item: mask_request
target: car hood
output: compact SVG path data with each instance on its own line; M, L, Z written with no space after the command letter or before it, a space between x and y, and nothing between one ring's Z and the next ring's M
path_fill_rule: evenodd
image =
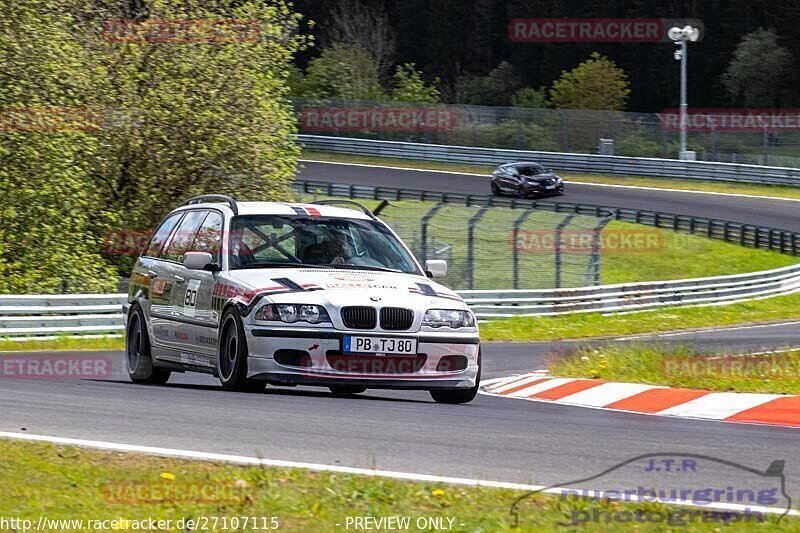
M401 273L357 270L304 268L290 269L285 268L275 269L264 268L228 271L220 283L230 283L248 295L264 294L274 302L345 305L400 305L412 307L439 306L463 309L467 308L462 299L451 290L425 277Z
M540 174L532 176L524 176L523 178L527 181L539 182L543 181L557 178L556 174L550 173L545 174Z

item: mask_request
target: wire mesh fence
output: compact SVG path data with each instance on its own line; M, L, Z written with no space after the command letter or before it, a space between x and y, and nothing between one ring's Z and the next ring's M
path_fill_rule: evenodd
M599 153L602 143L606 154L637 157L677 158L679 149L678 130L670 125L664 114L611 111L536 109L509 107L495 107L448 104L418 104L402 102L351 101L335 99L314 99L294 98L293 103L297 113L300 133L477 147L579 153ZM767 127L761 130L756 127L740 131L706 128L701 131L690 131L688 149L696 151L698 160L746 164L800 167L800 128L777 130ZM600 140L611 140L610 145Z
M441 281L452 289L533 289L579 287L599 284L601 267L600 240L602 230L611 218L531 209L520 210L405 200L389 203L380 213L381 218L402 238L421 262L430 259L442 259L448 261L448 275ZM305 201L313 201L326 196L308 192L301 197ZM378 202L366 202L369 207Z

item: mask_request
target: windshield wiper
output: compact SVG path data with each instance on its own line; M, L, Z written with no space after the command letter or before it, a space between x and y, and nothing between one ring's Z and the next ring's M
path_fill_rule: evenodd
M327 266L331 268L338 268L356 270L363 270L378 271L398 273L403 273L403 271L396 269L392 269L384 267L370 266L347 264L332 264Z
M263 262L259 263L256 263L235 267L235 269L246 269L269 268L294 268L298 267L311 268L326 268L330 265L307 264L305 263L283 262Z

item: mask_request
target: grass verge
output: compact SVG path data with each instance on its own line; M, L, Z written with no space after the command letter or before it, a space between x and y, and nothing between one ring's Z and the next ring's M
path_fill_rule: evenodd
M800 318L800 294L788 295L721 306L672 308L620 315L610 315L604 316L600 313L585 313L551 317L520 317L492 320L481 324L481 336L484 341L513 341L520 342L611 337L707 327L718 327L748 323L773 321Z
M800 199L800 187L795 187L776 185L746 184L697 180L676 180L672 178L665 178L638 176L619 176L556 171L568 182L624 185L681 190L688 190L785 198ZM303 159L350 163L370 164L411 168L442 170L464 173L490 175L496 166L424 161L374 156L365 156L308 150L304 150L301 157ZM569 201L568 194L563 201Z
M690 345L673 345L633 343L625 343L596 348L583 348L571 354L555 358L548 366L551 373L558 376L599 378L610 381L642 383L704 390L790 394L800 394L800 351L791 351L768 354L756 354L721 356L698 353Z
M38 340L12 340L9 338L0 338L0 352L23 351L53 351L76 350L124 350L124 337L116 337L92 338L73 336L63 336L54 339Z
M508 529L510 524L509 507L524 492L502 489L465 487L283 468L237 466L89 450L40 443L0 440L0 494L0 517L32 520L35 526L41 516L54 520L122 520L115 529L134 530L132 521L145 519L172 520L173 527L181 519L191 519L202 522L203 517L217 517L217 528L212 520L206 523L208 531L222 531L224 522L228 531L250 531L256 529L244 526L244 518L257 519L258 525L272 526L274 516L281 531L346 531L347 517L408 517L415 526L417 518L454 518L451 531L495 531ZM556 496L532 495L519 507L522 531L549 531L572 529L573 511L641 511L664 514L668 508L652 503L635 506L618 502L574 500ZM720 531L722 514L717 514L717 520L703 523L698 519L679 529L683 531ZM768 515L762 525L767 530L777 529L776 517ZM610 525L589 523L581 527L606 532ZM725 528L736 531L754 527L752 523L731 524ZM781 528L797 526L797 521L785 518ZM664 531L672 529L660 524L646 529ZM238 527L233 527L233 517L238 517ZM48 530L68 530L51 526Z

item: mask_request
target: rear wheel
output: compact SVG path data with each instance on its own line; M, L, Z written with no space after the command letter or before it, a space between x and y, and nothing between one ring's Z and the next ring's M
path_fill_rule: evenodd
M229 309L223 314L219 337L220 341L217 362L217 371L223 389L232 391L255 392L263 391L266 385L266 381L260 381L247 378L247 363L248 351L243 324L240 318L234 310Z
M135 383L142 384L163 384L167 382L172 372L166 369L155 367L152 362L150 341L142 309L137 305L133 305L130 310L126 331L126 365L130 379Z
M517 187L517 196L518 196L523 199L527 198L527 195L523 187L521 185Z
M362 393L366 391L366 387L361 386L349 385L333 385L328 387L332 393L336 395L350 395Z
M481 371L480 362L480 356L478 357L479 364L475 384L472 388L466 389L449 389L431 390L430 393L434 401L438 403L451 404L459 404L471 402L476 396L480 386Z

